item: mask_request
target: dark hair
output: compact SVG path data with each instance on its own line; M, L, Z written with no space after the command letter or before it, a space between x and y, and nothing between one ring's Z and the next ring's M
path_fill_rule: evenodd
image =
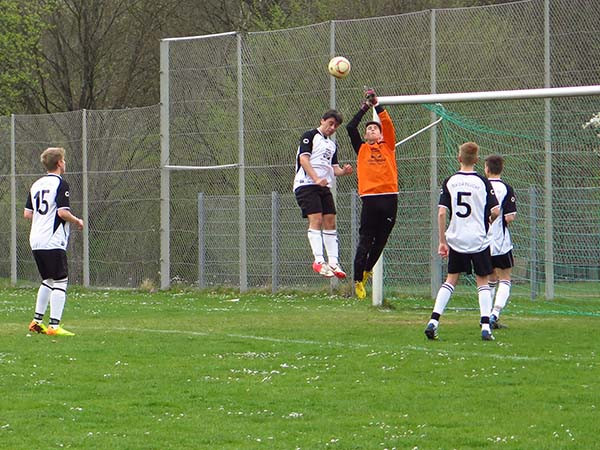
M376 121L370 121L365 124L365 129L370 125L372 124L377 125L381 133L382 131L382 127L380 122Z
M326 120L333 117L340 126L343 121L343 117L341 113L336 110L332 109L330 109L325 112L321 118L322 120Z
M472 142L466 142L459 147L459 153L462 159L463 164L468 165L473 165L477 162L479 147L476 143Z
M499 155L490 155L484 159L490 173L496 175L500 175L502 172L504 164L504 158Z

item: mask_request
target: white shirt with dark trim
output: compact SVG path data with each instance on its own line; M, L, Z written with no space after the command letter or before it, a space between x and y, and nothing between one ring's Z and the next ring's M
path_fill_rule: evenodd
M450 214L450 221L445 234L448 245L455 251L461 253L478 253L489 247L491 239L488 233L489 224L488 220L492 208L498 206L498 201L495 195L491 184L487 179L476 172L465 172L459 171L446 179L443 183L440 195L439 206L447 208Z
M510 233L505 217L516 214L516 197L512 187L499 178L490 178L489 180L492 185L496 197L500 206L500 211L499 216L491 225L489 231L491 239L491 245L490 247L492 256L503 255L513 249L513 245Z
M35 181L30 189L27 199L25 209L33 212L30 236L30 245L33 250L67 249L70 230L70 224L59 217L58 209L70 209L69 196L69 184L56 174L49 174Z
M305 171L300 164L300 156L307 153L310 157L310 162L318 177L327 179L329 188L332 184L334 179L333 165L338 165L337 148L336 142L325 136L317 129L313 129L303 134L300 141L296 156L296 174L294 180L293 190L306 186L315 185L314 181Z

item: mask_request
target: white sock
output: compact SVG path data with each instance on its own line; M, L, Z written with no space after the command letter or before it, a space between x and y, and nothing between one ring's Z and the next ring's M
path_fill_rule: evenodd
M490 295L493 300L494 298L496 293L496 289L498 284L498 281L491 281L487 283L490 288Z
M511 282L510 280L500 280L497 293L493 310L493 314L499 317L500 313L507 303L509 296L510 296Z
M478 296L480 308L480 314L482 318L487 317L489 321L489 318L492 307L492 299L490 295L490 289L488 285L482 285L477 288L478 292ZM487 324L482 322L482 329L487 329L483 326ZM489 323L488 328L489 330Z
M454 289L454 287L450 283L444 282L440 288L436 297L433 312L442 315L444 311L446 306L449 301Z
M328 258L328 262L330 266L334 267L338 265L338 239L337 230L323 230L323 241Z
M50 319L53 323L50 324L53 326L57 326L61 319L66 299L66 294L68 279L64 279L62 280L55 280L51 296L50 297Z
M44 316L49 302L52 291L53 284L53 280L47 279L43 280L38 290L36 302L35 311L36 316Z
M439 324L439 321L435 319L430 319L428 323L429 324L433 324L435 328L437 328Z
M308 238L314 257L315 262L324 262L323 251L323 240L322 235L320 230L308 229Z

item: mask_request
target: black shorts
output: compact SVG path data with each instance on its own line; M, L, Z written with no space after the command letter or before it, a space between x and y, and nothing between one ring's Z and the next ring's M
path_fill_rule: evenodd
M506 269L514 267L514 260L512 250L505 254L501 255L492 256L492 264L493 268Z
M33 256L38 268L39 273L43 280L47 279L60 280L67 278L68 274L67 256L65 250L57 249L53 249L51 250L33 250Z
M385 194L381 195L365 196L361 197L362 205L359 234L362 236L376 236L382 233L386 236L389 236L395 224L398 206L398 194Z
M336 214L335 206L333 196L329 187L325 187L316 185L310 185L296 189L295 194L297 202L302 211L302 217L304 218L308 217L308 215L317 213L328 214Z
M471 274L474 268L475 274L479 276L486 276L493 273L492 260L489 247L478 253L469 254L456 252L451 248L449 246L448 273L462 273Z

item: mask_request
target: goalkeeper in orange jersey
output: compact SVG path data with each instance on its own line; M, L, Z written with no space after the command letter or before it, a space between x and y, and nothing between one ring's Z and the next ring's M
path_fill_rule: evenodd
M367 89L359 110L346 127L353 147L357 155L358 192L362 203L358 245L354 261L354 278L356 295L360 300L366 297L365 284L372 272L374 266L381 255L396 221L398 201L398 176L395 155L395 128L387 111L380 105L373 89ZM363 140L358 130L360 121L372 106L377 113L380 121L367 121Z

